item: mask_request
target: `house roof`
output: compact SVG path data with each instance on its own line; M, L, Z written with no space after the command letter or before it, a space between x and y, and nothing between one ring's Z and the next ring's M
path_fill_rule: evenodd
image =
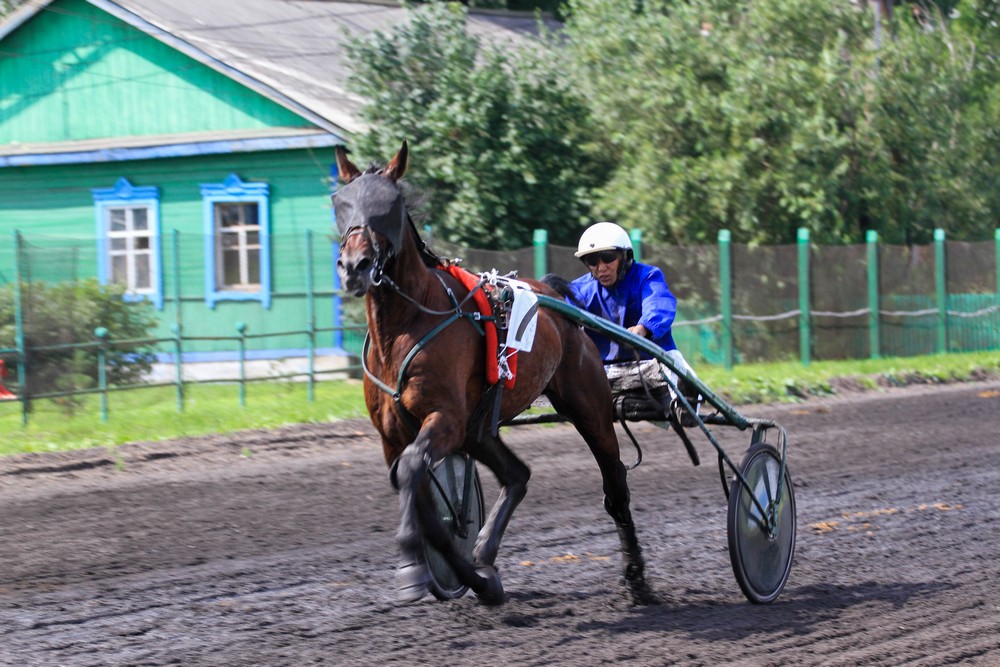
M397 3L308 0L86 0L92 4L298 114L339 139L366 129L360 113L364 100L346 90L350 71L343 48L351 38L378 30L387 30L404 21L407 11ZM470 11L468 21L470 33L501 43L521 42L537 32L535 16ZM39 12L46 11L55 0L34 0L12 13L0 26L0 40Z
M40 143L20 143L0 144L0 167L34 166L99 162L228 153L233 153L280 149L329 147L344 140L321 129L297 128L260 128L253 129L132 136Z

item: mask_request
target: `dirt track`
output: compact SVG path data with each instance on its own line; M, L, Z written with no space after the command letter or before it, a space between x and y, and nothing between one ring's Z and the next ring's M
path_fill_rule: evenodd
M397 508L370 424L355 422L123 447L113 459L105 450L0 459L0 665L375 665L402 664L467 665L893 665L1000 664L1000 382L955 387L913 388L793 406L746 407L743 413L777 419L788 429L800 529L795 564L784 594L772 606L750 606L733 580L726 544L726 504L708 443L696 441L706 463L693 468L674 436L640 424L646 460L631 476L634 510L653 585L665 600L659 606L631 607L622 593L613 524L602 510L599 476L582 440L568 427L519 427L505 437L534 469L528 497L515 516L498 562L510 600L502 607L484 607L474 598L396 606L393 593ZM745 434L717 429L736 458L748 442ZM491 479L483 478L490 500L495 492Z

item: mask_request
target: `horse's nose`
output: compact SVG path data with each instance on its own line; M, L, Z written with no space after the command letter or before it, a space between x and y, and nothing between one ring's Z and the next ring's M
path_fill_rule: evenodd
M368 274L371 270L373 264L372 260L368 257L363 257L358 261L356 262L354 268L354 272L360 274Z
M363 256L355 260L351 258L341 256L337 262L337 269L344 289L359 296L366 291L370 280L370 273L373 266L373 259Z
M337 265L339 270L346 275L352 276L363 275L369 273L372 267L372 260L366 256L355 260L342 257L338 259Z

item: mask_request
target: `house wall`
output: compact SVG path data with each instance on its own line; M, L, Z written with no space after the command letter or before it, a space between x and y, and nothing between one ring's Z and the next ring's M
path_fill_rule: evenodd
M0 283L14 279L14 230L19 230L27 243L26 263L22 268L34 280L59 280L97 276L98 237L93 188L111 188L123 177L134 186L158 188L164 302L157 337L168 336L176 319L174 299L176 292L173 243L174 229L179 232L181 315L185 335L234 336L236 322L246 322L250 335L306 328L306 230L312 230L315 290L330 292L335 284L331 244L332 216L330 170L335 158L333 148L322 148L55 166L11 167L0 169ZM221 183L232 173L248 183L266 183L269 187L269 209L271 240L272 296L269 309L257 301L220 301L211 309L205 301L206 259L201 183ZM305 336L250 340L248 349L301 349L307 345ZM329 294L316 301L316 326L334 327L334 301ZM188 345L186 351L235 350L233 342L207 341ZM323 333L318 343L322 348L333 345L333 334Z

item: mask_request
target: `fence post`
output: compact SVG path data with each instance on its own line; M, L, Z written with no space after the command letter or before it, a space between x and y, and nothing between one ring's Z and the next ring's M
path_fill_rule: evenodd
M178 412L184 412L184 396L182 351L182 317L181 284L179 237L179 231L175 228L172 235L173 247L173 271L175 310L175 322L171 328L174 337L176 402Z
M546 229L535 229L533 233L533 257L535 278L539 279L543 276L548 273L547 253L548 251L548 234Z
M811 360L811 334L810 289L809 244L810 235L808 228L799 228L797 233L798 249L798 269L800 324L800 350L801 362L803 366L808 366Z
M1000 227L995 230L995 261L996 283L996 290L995 299L998 310L996 315L997 327L997 334L995 338L996 345L1000 345Z
M24 306L22 278L22 238L19 230L14 230L14 249L15 255L14 259L15 277L14 305L15 317L15 345L17 352L17 366L19 389L22 417L22 425L28 425L28 389L24 322Z
M935 271L936 298L938 311L937 324L937 347L936 352L940 354L947 351L947 302L945 260L945 233L944 229L936 228L934 233Z
M102 422L108 422L108 399L106 370L107 354L106 355L109 333L108 329L104 327L97 327L94 332L99 344L98 351L98 386L100 393L100 417Z
M879 256L878 247L879 237L877 231L869 229L866 233L867 261L868 293L870 340L870 358L875 359L880 358L880 324L879 275Z
M721 342L725 369L732 370L734 361L733 346L732 323L731 262L731 234L729 230L724 229L718 231L719 259L720 305L722 320Z
M306 299L307 333L309 341L307 399L310 403L315 401L315 358L316 336L315 303L312 246L312 230L306 230Z
M245 383L246 379L245 368L246 344L246 333L247 325L242 322L237 322L235 326L239 336L238 342L239 344L239 403L241 407L245 407L246 403L246 388Z
M638 229L632 229L629 234L633 250L634 259L637 263L642 261L642 256L641 252L642 246L642 230Z

